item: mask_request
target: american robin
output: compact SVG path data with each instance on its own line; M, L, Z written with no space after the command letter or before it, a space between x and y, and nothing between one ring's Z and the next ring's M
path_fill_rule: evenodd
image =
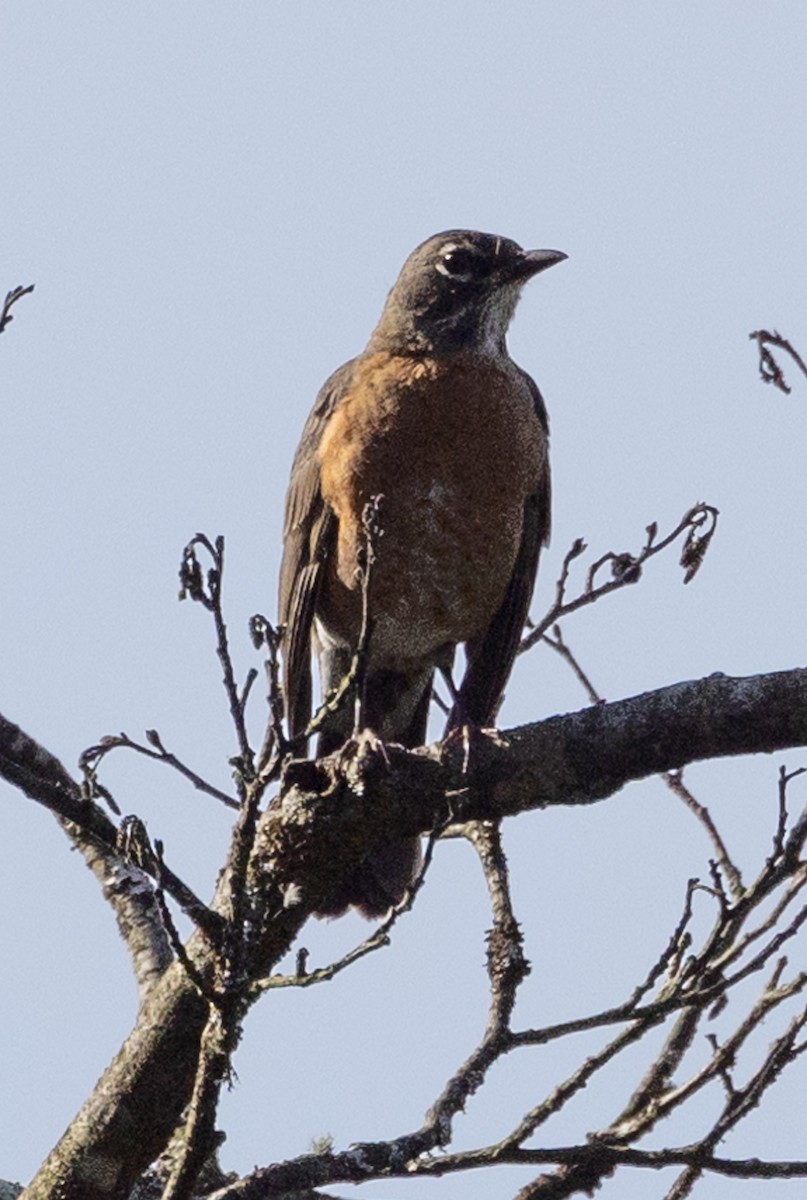
M339 368L321 388L296 452L288 490L280 584L280 620L284 627L284 699L291 736L304 732L312 714L311 651L317 655L323 697L335 690L348 674L359 636L362 608L359 565L367 542L361 519L368 499L383 494L382 533L371 575L368 606L373 628L366 650L364 722L383 740L412 747L424 744L434 670L449 674L457 645L465 644L467 665L448 724L490 725L514 660L533 591L539 555L551 528L547 412L536 384L510 357L504 339L522 288L531 277L567 257L557 250L524 250L512 240L476 231L452 230L430 237L407 258L365 351ZM368 917L380 915L401 898L419 864L419 840L391 843L347 881L320 915L337 915L353 904ZM343 705L319 737L320 756L343 745L352 732L352 705Z

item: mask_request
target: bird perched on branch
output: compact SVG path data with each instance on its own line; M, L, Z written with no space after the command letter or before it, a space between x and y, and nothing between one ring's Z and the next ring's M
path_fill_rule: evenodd
M539 555L551 528L547 414L536 383L509 357L505 337L522 288L530 278L567 257L557 250L524 250L512 240L476 231L454 230L434 235L415 249L404 264L365 350L337 370L322 387L302 434L288 488L280 587L280 620L284 628L284 688L287 719L292 737L306 730L312 708L311 653L317 656L323 698L337 689L350 671L362 624L361 565L366 539L362 518L367 502L382 494L381 534L369 583L370 638L365 654L363 722L383 740L414 747L424 743L435 669L449 675L457 645L465 644L467 669L455 696L449 725L491 725L515 657L533 591ZM347 879L321 915L337 915L353 904L367 916L379 916L402 897L419 863L419 839L392 842ZM320 756L341 747L352 733L353 707L345 703L328 720L317 744Z

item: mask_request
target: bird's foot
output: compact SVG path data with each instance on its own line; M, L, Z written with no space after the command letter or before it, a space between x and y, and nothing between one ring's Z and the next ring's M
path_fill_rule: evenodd
M391 769L385 743L370 727L354 732L336 754L336 770L346 780L353 790L360 791L365 779L382 764L385 770Z
M469 774L476 761L483 755L485 746L491 744L502 746L506 744L498 731L492 728L484 729L474 724L463 722L462 724L452 725L446 731L440 748L440 758L442 762L454 762L461 754L462 774Z

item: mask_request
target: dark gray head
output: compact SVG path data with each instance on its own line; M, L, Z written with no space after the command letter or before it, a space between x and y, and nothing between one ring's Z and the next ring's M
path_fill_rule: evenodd
M445 350L473 346L491 353L504 352L506 333L523 286L533 275L567 258L565 253L553 250L524 250L510 239L471 230L451 230L433 236L417 247L407 259L390 293L380 320L368 345L369 350Z

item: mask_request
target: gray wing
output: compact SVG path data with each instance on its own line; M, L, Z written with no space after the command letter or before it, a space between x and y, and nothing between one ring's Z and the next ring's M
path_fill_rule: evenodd
M284 627L283 654L285 707L290 736L298 736L310 721L312 699L311 664L311 629L324 570L335 544L336 517L322 497L318 451L325 426L348 389L355 360L351 360L336 371L321 388L307 421L293 462L286 502L283 552L279 580L279 621Z
M514 568L503 602L485 633L466 645L467 669L459 691L459 702L449 718L449 726L458 719L480 727L491 725L516 656L531 602L541 549L549 541L551 520L551 487L548 457L545 470L536 491L529 496L525 505L521 543ZM536 414L548 441L548 420L545 405L536 384L523 370L522 375L531 390Z

